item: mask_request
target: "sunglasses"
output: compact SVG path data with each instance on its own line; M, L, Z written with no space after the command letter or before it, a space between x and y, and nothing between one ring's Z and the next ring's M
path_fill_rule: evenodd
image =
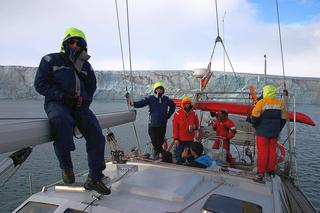
M77 39L71 39L68 41L68 45L74 46L75 45L78 47L83 47L84 45L82 41Z

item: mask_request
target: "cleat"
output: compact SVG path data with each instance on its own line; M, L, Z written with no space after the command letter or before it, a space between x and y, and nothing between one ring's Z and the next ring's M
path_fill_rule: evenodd
M71 184L75 183L75 177L72 167L71 169L69 168L67 169L63 169L62 172L62 179L65 184Z
M99 193L99 194L108 195L111 193L111 190L107 187L106 186L102 181L103 180L95 181L88 177L85 183L84 184L84 188L87 190L91 190L89 191L93 190Z

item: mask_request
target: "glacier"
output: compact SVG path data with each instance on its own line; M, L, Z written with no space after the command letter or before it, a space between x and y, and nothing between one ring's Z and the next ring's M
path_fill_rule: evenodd
M166 70L151 70L149 71L133 71L131 76L129 71L95 71L97 79L97 88L94 99L99 100L114 100L123 99L127 90L132 93L135 99L151 94L153 81L164 81L166 93L171 96L180 97L184 95L190 95L199 89L199 80L192 76L192 71L188 70L174 70L170 71ZM0 66L0 99L42 99L43 97L36 92L33 85L34 78L38 67L12 66ZM236 73L217 71L213 71L213 75L207 86L206 91L224 91L228 92L235 91L244 91L248 92L250 83L255 86L258 95L265 83L264 76L260 74ZM320 104L320 78L294 77L286 76L286 85L290 94L294 94L296 103L311 104ZM276 85L280 93L283 88L283 76L268 75L267 78L267 83Z

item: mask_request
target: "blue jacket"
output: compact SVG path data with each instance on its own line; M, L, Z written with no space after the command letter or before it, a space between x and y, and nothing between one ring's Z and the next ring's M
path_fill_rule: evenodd
M201 164L206 168L210 167L212 164L212 160L210 156L206 155L202 155L200 156L194 160L198 163Z
M38 68L36 75L34 84L36 91L45 97L45 104L51 101L59 102L62 103L63 95L75 95L76 87L76 76L75 69L73 65L67 57L62 53L53 53L47 55L43 57ZM89 106L92 101L93 95L96 89L96 78L93 70L89 62L86 61L83 65L81 71L78 75L80 80L80 95L83 99L83 105Z
M175 104L169 97L165 96L163 96L159 98L154 95L151 95L139 101L134 102L134 107L136 108L140 108L148 105L149 106L150 120L149 120L151 127L165 127L167 123L167 121L172 115L175 111Z

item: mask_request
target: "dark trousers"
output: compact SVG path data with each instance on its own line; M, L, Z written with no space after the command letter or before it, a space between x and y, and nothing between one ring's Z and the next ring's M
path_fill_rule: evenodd
M176 147L175 152L176 156L177 164L182 164L187 160L183 158L182 157L181 155L185 148L190 148L191 144L194 141L179 141L179 145L177 146Z
M163 148L162 147L164 140L164 139L166 132L166 126L164 127L149 127L148 130L149 136L150 136L154 151L154 153L159 154L163 152Z
M104 154L105 144L105 139L98 121L92 111L87 107L80 107L75 110L71 110L66 107L65 106L55 102L50 102L45 106L45 110L48 116L52 134L54 141L53 146L61 169L73 168L70 151L76 150L73 139L73 130L75 125L84 129L82 133L86 141L86 148L88 160L89 172L89 177L95 180L100 180L103 176L102 172L105 168Z

